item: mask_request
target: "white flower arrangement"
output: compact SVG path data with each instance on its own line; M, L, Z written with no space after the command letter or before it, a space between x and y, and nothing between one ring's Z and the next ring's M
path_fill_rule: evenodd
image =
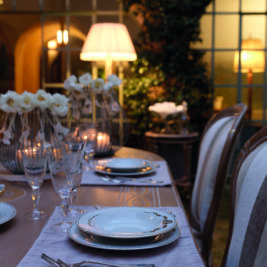
M21 114L26 113L31 111L35 108L40 108L41 110L50 109L53 115L60 116L65 116L68 111L68 99L65 95L56 94L52 95L48 93L41 89L39 89L36 94L30 93L26 91L21 94L17 94L16 92L10 91L3 95L0 95L0 109L7 113L17 113Z
M5 112L2 116L2 124L0 130L1 135L0 140L5 144L9 145L14 136L15 126L15 116L20 115L21 126L23 130L21 134L20 140L29 136L29 130L28 120L23 116L37 108L41 111L40 119L43 120L47 119L52 127L54 127L56 133L60 135L65 135L68 131L68 129L62 126L57 116L63 117L67 115L69 108L68 102L68 98L65 96L57 93L53 95L50 94L41 89L39 89L36 94L30 93L25 91L21 94L12 91L8 91L6 94L0 95L0 109ZM44 129L36 135L35 139L45 138L43 133ZM45 115L47 110L49 110L53 116L53 121L49 117Z
M91 97L92 93L98 96L103 96L109 109L110 115L115 115L120 109L120 107L114 96L113 97L112 89L120 85L122 81L114 74L109 75L106 82L101 78L92 79L91 73L85 73L78 78L74 75L69 76L64 82L63 88L68 91L68 93L71 97L72 113L72 117L77 119L81 116L81 112L85 114L92 112L91 108ZM95 105L100 106L102 101L97 97L95 100Z
M153 104L155 105L149 106L149 111L155 112L156 113L160 115L162 119L166 119L167 116L172 115L177 115L178 113L182 113L185 109L185 100L182 105L177 105L173 102L168 102L164 101L166 102L158 103Z
M85 87L89 87L93 89L95 93L107 92L112 88L115 86L119 86L120 85L122 81L114 74L109 75L106 82L101 78L92 79L92 77L89 73L85 73L78 78L74 75L69 76L64 82L64 87L66 90L73 91L77 91L82 92ZM78 79L79 83L76 83Z

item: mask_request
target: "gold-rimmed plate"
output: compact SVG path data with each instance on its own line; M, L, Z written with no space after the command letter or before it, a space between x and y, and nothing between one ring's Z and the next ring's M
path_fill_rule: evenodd
M115 207L113 208L109 208L101 209L83 214L78 218L77 223L80 230L97 236L120 239L133 239L157 236L168 232L176 226L176 218L172 215L166 212L157 210L151 208L133 207Z
M177 226L166 233L159 236L159 238L149 239L144 238L132 240L126 240L100 237L96 237L80 230L77 224L73 224L68 230L68 234L69 238L78 243L85 246L109 250L139 250L150 249L164 246L174 242L180 237L181 231L180 227Z
M148 174L152 173L156 171L156 167L153 166L150 161L141 159L118 158L117 158L114 159L97 161L95 165L95 171L102 174L115 175L137 176Z

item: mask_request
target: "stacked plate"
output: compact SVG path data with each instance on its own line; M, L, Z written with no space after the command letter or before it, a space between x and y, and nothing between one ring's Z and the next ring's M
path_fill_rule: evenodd
M149 208L125 207L119 207L117 208L111 208L101 209L86 213L80 216L76 224L72 225L68 232L70 238L76 242L86 246L104 249L115 250L135 250L155 248L169 244L177 240L180 235L180 229L177 224L174 216L166 212L161 211Z
M103 174L116 175L125 175L129 176L134 175L134 176L138 175L142 175L151 173L155 171L155 167L150 161L142 159L134 158L113 158L115 159L103 160L98 160L95 166L95 171Z

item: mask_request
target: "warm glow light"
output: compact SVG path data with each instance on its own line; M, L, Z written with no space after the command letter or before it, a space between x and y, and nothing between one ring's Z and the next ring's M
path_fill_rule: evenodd
M263 49L262 43L260 39L254 39L250 38L242 41L241 62L241 72L246 73L251 70L253 73L258 72L264 72L265 66L265 60L264 51L260 51L259 49ZM239 59L239 52L237 51L235 52L234 61L234 71L238 73ZM253 51L253 50L257 50L258 51Z
M106 62L105 71L107 76L112 73L111 69L112 61L133 61L137 58L135 50L126 26L124 24L116 23L97 23L93 24L89 31L81 51L80 58L81 60L90 61L101 61L101 60Z
M66 44L68 43L68 32L67 30L63 30L63 32L60 30L58 30L57 33L57 43L59 44L63 44L61 43Z
M56 49L57 47L57 41L55 40L52 40L48 41L48 48L51 49Z
M63 43L66 44L68 43L68 32L69 31L65 30L63 32Z
M63 40L62 32L63 31L59 30L57 32L57 42L58 44L62 44Z

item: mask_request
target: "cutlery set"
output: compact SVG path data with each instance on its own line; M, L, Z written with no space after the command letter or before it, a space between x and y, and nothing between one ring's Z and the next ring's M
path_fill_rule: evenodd
M152 264L114 264L99 262L92 261L90 260L86 260L79 262L71 264L68 264L63 261L59 259L56 260L52 258L44 253L42 253L41 258L45 260L47 262L54 266L61 267L78 267L83 265L84 264L95 264L103 266L116 267L153 267L156 265Z

